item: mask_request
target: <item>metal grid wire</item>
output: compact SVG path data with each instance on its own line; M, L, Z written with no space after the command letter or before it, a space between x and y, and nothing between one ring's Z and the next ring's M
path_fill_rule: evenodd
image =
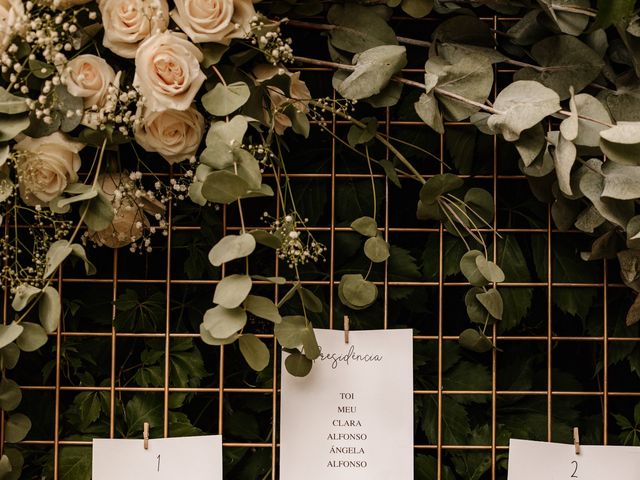
M437 369L437 386L430 390L415 390L415 396L429 396L437 398L437 443L416 443L416 453L435 455L437 462L437 479L442 478L443 455L448 451L468 451L485 452L491 459L491 472L482 478L498 479L497 457L508 448L497 439L498 398L512 396L535 396L546 400L546 440L552 440L554 402L560 397L591 398L601 402L601 442L608 442L609 401L615 397L640 397L640 391L609 390L609 350L612 345L640 341L639 337L610 336L608 312L609 294L612 289L626 288L621 283L609 281L607 261L603 261L600 280L592 283L553 282L554 260L552 254L556 235L574 235L559 232L553 228L550 210L546 206L546 225L541 228L508 228L501 224L497 214L492 230L485 230L496 257L498 235L540 236L546 241L547 281L506 282L504 288L530 288L543 292L546 300L546 320L539 319L544 326L534 334L499 334L496 325L489 333L497 347L524 342L538 342L546 352L546 385L530 390L499 389L501 351L495 350L487 355L491 379L489 388L479 390L445 389L446 374L443 370L444 343L457 341L457 335L447 327L449 302L460 302L460 293L467 284L461 281L448 281L443 272L445 230L436 224L400 223L395 219L399 202L405 202L402 208L413 212L415 193L404 193L391 185L386 177L376 172L375 179L383 186L384 200L382 213L385 237L393 244L405 240L424 242L429 238L436 239L438 274L436 281L402 281L390 279L388 264L378 282L382 315L380 328L387 328L401 322L390 309L389 289L400 287L412 287L436 292L437 305L432 306L433 313L423 320L431 325L429 333L417 329L414 342L435 342L438 357L432 359ZM47 392L55 403L54 424L49 438L28 438L21 445L42 448L53 455L54 479L58 478L60 447L68 445L91 445L89 441L61 440L60 433L62 406L69 395L84 391L103 391L110 395L110 437L116 437L116 397L135 392L152 392L163 396L163 436L169 436L169 399L172 392L192 393L213 399L216 420L210 429L211 433L225 434L225 400L227 396L269 395L272 399L270 417L275 432L267 442L231 442L225 436L224 449L238 447L270 450L272 469L270 478L277 478L279 406L279 360L271 363L273 380L269 388L239 387L227 378L236 366L227 362L229 347L204 347L203 354L218 361L217 385L198 388L177 388L172 386L169 365L172 340L180 338L198 338L197 333L177 333L172 325L171 300L174 290L182 285L201 285L213 289L218 280L187 280L175 274L174 238L180 232L196 232L200 226L175 221L175 207L170 206L168 212L168 233L151 261L162 265L163 274L150 277L125 266L131 261L129 252L90 252L91 256L110 257L111 276L94 278L60 273L56 283L63 298L66 290L80 284L96 290L110 288L113 303L127 285L154 285L163 289L166 295L164 331L144 333L120 332L113 326L110 331L93 331L89 328L66 329L64 325L50 337L55 344L54 384L39 384L36 378L21 387L26 397L33 392ZM327 239L327 279L303 280L302 284L328 292L328 324L330 328L341 328L341 319L335 312L339 279L335 269L336 237L351 230L336 223L336 187L343 182L369 178L367 173L354 173L343 169L341 163L347 161L338 153L339 141L331 139L329 169L320 173L296 172L293 165L289 175L293 182L308 179L325 183L330 190L328 205L329 225L311 225L309 229ZM491 442L478 445L445 444L443 440L443 396L478 395L490 397L490 410L487 414ZM109 383L101 386L66 385L62 378L61 357L65 341L71 338L101 338L110 343ZM553 296L559 288L596 288L603 307L600 314L603 334L595 336L557 334L554 322ZM164 341L164 386L145 388L119 385L117 379L120 368L117 359L118 348L128 339L156 339ZM587 343L602 345L602 380L598 388L574 390L554 388L554 352L560 346ZM514 189L528 189L524 175L500 172L498 157L499 142L494 137L491 149L483 154L490 173L472 176L494 194L495 208L501 195ZM421 122L395 119L393 109L387 108L379 120L381 130L391 133L397 128L410 128L423 132L427 130ZM233 206L220 211L223 233L236 232L240 229ZM321 77L325 85L330 83L331 69L302 67L302 78ZM405 22L417 30L433 28L434 19L418 21L405 19L393 19L401 25ZM518 19L494 17L483 18L496 31ZM415 165L426 178L446 170L441 162L435 171L424 163ZM328 127L335 133L346 132L348 123L333 116ZM509 78L513 71L496 69L495 96L502 81ZM442 161L445 157L445 137L441 135L435 153ZM417 66L405 70L406 76L419 78L422 70ZM285 269L273 255L273 273L277 275ZM270 334L259 334L276 351L276 340ZM9 298L4 293L4 323L11 321L7 316ZM473 128L464 123L449 123L450 127ZM275 286L275 300L285 287ZM266 228L255 220L250 228ZM116 318L115 304L110 314ZM157 174L166 178L172 173Z

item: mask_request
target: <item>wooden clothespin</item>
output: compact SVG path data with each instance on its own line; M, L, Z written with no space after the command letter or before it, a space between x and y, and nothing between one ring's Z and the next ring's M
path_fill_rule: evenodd
M344 315L344 339L346 344L349 344L349 319L348 315Z
M149 445L148 446L149 438L149 423L147 422L145 422L143 426L143 433L144 445L144 449L147 450Z
M575 454L578 455L580 454L580 444L579 433L579 429L578 427L574 427L573 432L574 444L575 450Z

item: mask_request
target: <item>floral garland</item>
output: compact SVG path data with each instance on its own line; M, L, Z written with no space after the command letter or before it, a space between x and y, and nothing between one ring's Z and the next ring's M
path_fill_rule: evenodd
M435 10L451 17L442 22L428 40L398 37L389 25L391 8L353 3L335 4L327 10L327 22L267 18L250 0L98 0L0 0L0 61L3 80L0 95L0 201L4 210L3 279L16 315L12 323L0 327L0 355L4 369L15 367L20 351L36 351L58 327L61 314L60 296L52 284L59 267L70 256L81 259L88 275L97 271L87 257L87 247L127 248L132 252L150 252L154 234L168 235L167 211L177 202L189 201L206 208L235 204L242 228L211 246L209 261L217 267L249 258L258 244L273 248L295 278L252 276L247 260L241 273L226 275L216 286L212 307L205 313L199 333L210 346L236 343L250 366L260 372L270 361L269 349L257 336L243 331L249 319L271 321L278 342L288 354L285 367L294 375L307 375L319 353L308 312L322 311L321 301L300 283L300 265L323 260L327 248L312 236L298 212L287 173L285 133L307 137L313 125L347 146L366 161L370 173L379 166L396 186L408 178L421 183L417 214L420 220L438 220L467 246L459 268L472 286L465 299L470 320L479 325L460 334L460 345L481 354L495 348L485 329L503 317L504 303L498 287L506 277L489 252L484 233L494 226L494 200L486 190L465 187L462 179L450 172L425 179L398 148L402 141L379 131L375 117L358 118L357 103L364 101L377 108L396 105L406 87L419 91L414 113L436 132L445 133L445 121L470 121L484 134L497 135L514 144L521 156L520 167L538 198L553 203L553 218L560 229L576 228L600 235L585 259L619 258L625 283L640 292L639 230L635 204L638 197L640 126L634 107L637 103L639 21L630 2L612 2L613 8L592 9L589 0L566 2L539 0L535 7L525 2L407 0L387 3L418 19ZM364 238L364 253L372 265L387 261L392 252L378 225L375 203L371 215L355 219L350 227ZM338 291L341 302L352 310L366 309L378 299L378 288L365 274L343 274ZM328 36L331 61L298 56L281 28L322 31ZM288 69L293 62L334 67L333 85L341 98L314 98L298 72ZM508 30L503 43L470 9L479 6L525 16ZM254 197L278 197L279 211L262 215L268 228L250 231L245 228L244 212ZM322 5L311 2L270 5L273 17L314 15L323 12ZM422 82L401 75L407 63L407 45L423 49L426 63ZM494 84L494 66L500 62L519 68L513 81L490 102ZM20 388L3 374L0 407L10 412L20 404ZM293 284L278 304L253 292L260 283ZM8 419L6 437L21 441L31 426L27 418L17 413ZM352 122L346 140L336 135L326 124L333 117ZM369 146L379 142L395 156L394 161L373 159ZM280 307L296 295L302 307L298 315L280 316ZM153 161L171 164L169 177L156 178ZM275 189L262 181L264 172L274 173ZM636 304L627 318L630 325L640 320ZM608 42L614 24L618 42ZM428 157L429 153L414 145L407 146Z

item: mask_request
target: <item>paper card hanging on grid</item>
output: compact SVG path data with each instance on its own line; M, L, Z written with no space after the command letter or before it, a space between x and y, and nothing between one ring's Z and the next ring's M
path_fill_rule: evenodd
M280 425L280 480L347 480L413 480L414 453L413 446L413 347L412 330L349 331L348 344L343 331L315 329L322 355L315 361L310 375L300 378L290 375L284 367L285 353L283 359Z
M569 480L573 479L586 480L604 480L608 479L623 480L636 480L640 478L640 448L636 447L608 446L588 446L580 445L576 450L576 444L562 444L511 439L509 453L508 480Z
M145 449L145 440L123 439L93 439L93 450L92 480L142 480L146 479L163 480L173 480L184 478L191 480L222 480L222 436L201 436L193 437L158 439L149 439Z

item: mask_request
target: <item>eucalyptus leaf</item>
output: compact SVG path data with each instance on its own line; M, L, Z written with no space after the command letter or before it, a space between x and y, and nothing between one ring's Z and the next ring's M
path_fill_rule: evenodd
M400 71L407 63L405 46L385 45L372 48L356 55L353 60L355 68L345 80L338 86L337 90L343 97L354 100L358 100L370 97L378 93L384 89L394 75Z
M247 233L239 235L228 235L222 238L211 250L208 256L210 263L214 266L218 267L225 263L248 256L255 250L256 245L256 241L253 235Z
M346 274L342 276L339 286L339 294L341 301L351 308L356 309L363 309L368 307L376 301L378 294L378 290L375 284L364 279L361 274Z
M440 57L433 57L428 60L425 66L426 72L438 76L438 82L434 93L443 107L444 118L451 121L458 121L468 118L479 110L479 107L452 98L443 92L449 92L483 104L487 101L493 85L493 69L491 63L481 56L464 55L453 64Z
M114 218L114 210L110 200L101 190L98 190L98 195L82 203L80 210L80 213L89 229L95 231L101 231L111 226Z
M15 322L13 322L8 325L0 325L0 349L3 349L13 342L23 333L24 329L22 325Z
M600 131L600 146L604 154L613 161L626 165L640 165L640 122L619 122L618 124L608 129Z
M556 92L562 101L570 97L570 87L574 87L576 94L581 91L598 77L604 65L601 56L585 43L571 35L561 35L546 38L535 44L532 49L531 53L533 57L543 69L542 71L531 67L525 67L514 75L515 81L537 81Z
M4 346L0 351L0 368L4 369L11 370L17 365L20 355L20 350L15 343L10 343Z
M525 166L528 167L534 162L546 145L546 142L543 125L539 122L537 125L522 132L518 140L516 140L514 144Z
M571 35L577 36L584 32L589 22L589 14L572 11L559 10L553 7L572 7L577 10L590 8L590 0L538 0L538 2L543 9L555 23L561 32Z
M244 303L244 308L250 313L257 317L271 321L275 324L279 324L282 320L282 318L277 307L273 301L268 298L260 296L248 295Z
M204 315L203 323L204 327L214 338L225 339L230 337L242 329L246 325L247 317L245 310L238 308L228 309L221 306L217 306L206 311Z
M300 286L297 291L303 304L305 309L310 311L314 313L322 313L323 309L323 305L321 300L310 290L302 286Z
M467 329L460 334L459 339L459 344L464 348L479 353L486 353L494 348L492 341L481 332L474 329Z
M415 110L421 120L436 132L442 135L445 131L442 115L440 111L438 103L433 92L428 93L422 93L419 98L419 99L414 105Z
M41 289L28 284L22 284L17 287L14 296L11 307L18 312L22 311L35 297L41 293Z
M420 191L420 200L426 204L434 204L439 200L440 196L458 189L463 186L464 182L461 178L453 174L446 173L444 174L437 175L429 179L423 186Z
M569 196L573 195L571 184L571 172L577 158L577 150L574 144L562 135L558 135L555 131L557 144L553 155L554 163L560 189L565 194Z
M329 31L330 42L333 46L339 49L354 53L359 53L374 47L384 45L397 45L396 35L392 28L388 25L386 19L378 9L353 3L334 4L329 10L327 16L329 23L336 26Z
M211 90L204 94L201 101L204 107L210 114L217 116L225 116L230 114L242 107L248 100L250 96L250 91L248 85L243 82L235 82L227 85L219 83Z
M560 127L560 132L563 138L571 142L575 141L578 135L579 127L578 113L577 108L577 104L575 98L574 89L572 85L569 90L571 95L569 104L570 106L570 115L561 122Z
M271 248L275 250L279 249L282 245L282 241L279 237L264 230L254 230L249 232L254 238L258 244Z
M39 319L41 324L47 333L53 333L58 327L61 316L61 302L58 290L50 286L46 286L42 291L42 295L39 302Z
M472 286L481 287L488 284L490 282L483 275L478 268L476 260L479 258L484 258L482 252L475 250L471 250L463 255L460 261L460 269L462 273Z
M347 137L350 146L355 146L367 143L373 139L377 133L378 123L377 119L373 117L362 118L361 122L365 125L365 129L355 124L350 127Z
M246 118L241 115L236 115L228 121L220 121L212 124L207 134L206 142L207 146L216 142L221 142L232 147L239 147L242 143L245 134L248 128L248 123Z
M603 166L604 180L604 187L601 196L615 199L624 200L634 200L640 198L640 165L636 166L628 166L612 162L608 162Z
M478 256L475 256L475 262L478 270L483 277L488 281L492 283L497 283L504 282L505 278L505 274L499 266L493 262L488 260L482 255Z
M478 299L478 295L485 291L479 287L473 287L465 294L465 302L467 314L471 322L482 325L486 324L490 318L490 316L487 310L484 306Z
M389 244L380 236L372 237L366 240L364 247L364 252L367 257L370 260L375 263L381 263L386 261L390 257Z
M233 309L240 306L244 302L252 288L252 281L249 275L232 274L223 278L216 287L214 295L213 302L228 309Z
M5 427L5 441L8 443L16 443L24 440L31 428L32 424L30 419L25 414L13 414L6 420Z
M215 338L207 329L203 322L199 328L200 332L200 336L204 343L209 345L216 346L228 345L234 343L240 336L236 333L228 337L223 339Z
M73 251L67 240L59 240L50 245L46 255L46 265L47 267L44 274L45 278L50 276L57 270L60 265Z
M378 234L378 226L376 221L372 218L367 216L363 216L355 220L351 224L351 228L362 235L369 237L376 237Z
M210 173L206 178L202 186L201 193L204 198L212 203L229 204L244 196L249 191L250 187L246 180L232 172L224 170L218 170Z
M314 360L320 356L321 352L320 348L317 342L316 336L311 324L307 324L304 332L302 338L304 351L304 355L310 360Z
M43 327L38 324L27 322L21 322L21 325L24 329L21 335L16 339L16 343L20 350L27 352L34 352L47 343L47 334Z
M28 115L14 115L0 114L0 142L5 142L13 139L30 126L30 120Z
M494 104L494 109L500 113L492 114L488 121L488 127L504 136L505 140L513 142L519 139L522 132L534 126L550 115L560 110L560 99L557 93L535 81L515 81L500 92Z
M251 368L256 371L262 371L267 367L270 361L270 354L269 350L262 340L252 334L245 334L239 337L239 347L243 356Z
M305 334L307 321L304 316L294 315L296 316L283 316L281 322L275 325L274 329L274 333L278 341L283 348L297 348L303 345L303 338Z
M484 307L489 313L492 317L498 320L502 320L504 310L504 306L502 297L497 289L491 287L487 292L479 293L475 296L478 300Z
M591 147L598 147L600 143L600 131L607 129L607 124L611 124L612 120L608 111L601 101L590 95L582 93L575 96L576 109L579 115L583 117L578 119L578 134L575 140L575 144ZM593 119L594 121L586 120L585 118Z
M21 402L22 398L22 393L17 383L12 380L3 377L0 383L0 408L7 412L15 410Z
M26 98L17 96L9 92L4 88L0 86L0 113L5 114L13 115L23 113L29 111L29 108L26 102Z
M312 368L313 364L311 360L304 355L299 352L295 352L288 355L285 359L285 367L290 374L297 377L304 377L309 374Z

